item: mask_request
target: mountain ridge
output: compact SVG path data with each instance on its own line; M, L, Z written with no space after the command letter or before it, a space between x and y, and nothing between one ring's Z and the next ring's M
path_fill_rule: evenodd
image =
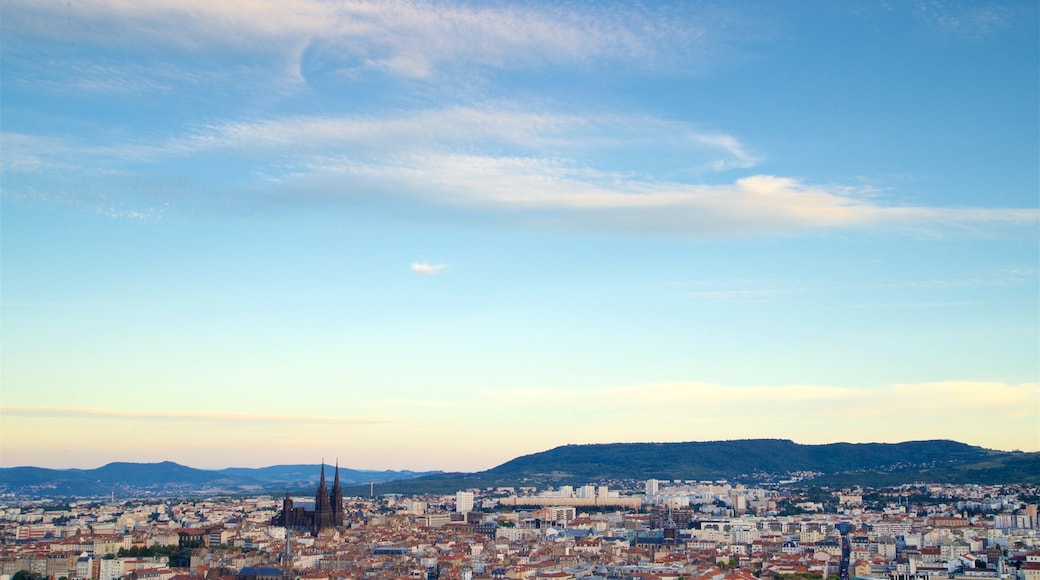
M369 495L374 481L380 493L449 493L463 489L495 487L580 485L604 481L652 479L717 480L759 484L799 481L816 485L893 485L926 481L940 483L1040 483L1040 453L998 451L945 439L924 440L895 443L856 443L800 444L787 439L740 439L711 441L585 444L569 444L515 458L487 470L475 472L370 471L339 467L345 495ZM253 468L196 469L170 461L151 463L113 462L94 469L57 470L27 466L0 469L0 493L45 497L155 496L278 493L293 491L313 494L321 464L292 464Z
M167 460L158 462L111 462L96 468L86 469L79 468L55 469L27 466L0 468L0 494L24 495L34 497L104 497L114 494L120 497L143 495L163 496L213 494L277 493L312 488L318 483L321 464L286 464L255 468L199 469ZM406 470L358 470L340 467L340 478L343 485L356 485L410 478L438 473L434 471L421 472ZM325 464L330 477L335 466Z
M379 485L380 493L449 492L460 489L503 486L537 486L580 485L616 479L642 479L725 480L743 483L777 482L793 478L815 485L892 485L925 481L947 483L1040 483L1040 453L998 451L949 440L940 439L887 443L855 443L799 444L787 439L741 439L696 442L572 444L518 457L483 472L469 473L443 473Z

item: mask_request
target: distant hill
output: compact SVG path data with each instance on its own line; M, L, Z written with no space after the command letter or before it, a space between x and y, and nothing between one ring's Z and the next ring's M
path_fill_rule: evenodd
M839 443L823 445L801 445L788 440L760 439L705 442L670 443L626 443L595 445L572 445L518 458L490 470L495 475L512 476L522 475L531 478L563 479L578 476L587 481L614 478L622 474L634 479L754 479L758 476L806 472L833 473L874 469L889 471L928 468L982 460L992 457L991 451L951 441L925 441L894 444L861 444Z
M929 469L889 471L870 469L825 475L813 480L817 485L843 486L856 485L879 487L918 482L957 483L961 484L970 483L985 485L1014 484L1040 484L1040 453L1006 452L995 452L993 455L980 461L950 464Z
M116 462L94 469L68 469L62 470L33 467L0 468L0 494L36 497L106 497L114 493L118 497L213 495L217 494L282 493L286 491L313 493L320 475L321 465L283 465L260 468L230 468L218 470L197 469L167 461L158 463L136 463ZM384 482L438 473L432 472L355 470L340 467L340 482L345 486ZM330 486L334 466L325 466Z
M218 471L226 474L240 476L276 486L290 486L305 487L317 485L320 474L320 465L277 465L260 468L229 468ZM393 471L357 470L340 466L339 472L342 485L353 485L368 484L373 481L380 482L403 479L408 479L437 472L418 472L406 470ZM334 466L327 466L326 470L330 485L334 471Z
M448 492L471 487L573 485L614 480L650 479L719 480L748 483L777 482L796 478L817 484L846 485L891 485L924 481L962 483L1040 483L1040 453L1015 453L990 450L949 440L916 441L892 444L870 443L861 444L841 443L818 445L803 445L779 438L704 442L662 443L625 443L564 446L520 457L486 471L475 473L443 473L380 485L377 489L381 493Z
M374 481L376 493L447 493L470 488L532 486L541 487L642 479L725 480L750 484L798 480L803 484L843 486L854 485L876 486L918 482L999 484L1026 483L1040 484L1040 453L994 451L949 440L915 441L891 444L882 443L803 445L779 438L704 442L570 445L522 456L485 471L472 473L339 470L345 495L367 496ZM215 495L295 492L312 495L320 473L320 465L283 465L260 468L196 469L171 462L154 463L112 463L93 470L57 470L32 467L0 468L0 494L42 497L106 497L114 492L118 497ZM327 466L326 472L331 482L333 466Z

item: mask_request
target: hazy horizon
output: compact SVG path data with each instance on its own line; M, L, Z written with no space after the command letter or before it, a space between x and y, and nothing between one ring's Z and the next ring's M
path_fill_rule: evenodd
M83 0L69 4L8 0L0 9L0 466L172 461L193 466L288 464L331 458L366 469L476 471L561 444L784 438L807 444L948 439L993 449L1040 451L1040 15L1036 2L685 2L639 5L622 2L321 1L253 2Z
M101 468L111 464L156 465L166 463L172 463L185 467L209 471L221 471L227 469L260 469L293 466L311 466L318 467L322 465L320 461L312 464L307 462L284 464L210 466L206 467L188 464L172 459L160 459L153 462L127 462L117 459L100 465L92 466L77 466L63 467L30 465L18 466L0 466L5 468L18 467L28 467L61 470L87 470ZM328 468L358 471L395 472L449 472L450 470L432 468L428 469L414 469L406 467L374 469L343 464L337 465L335 461L330 462L322 464ZM625 444L656 443L717 443L713 441L656 441L652 442L634 441L618 441L605 443ZM493 469L522 455L518 455L501 463L486 467L472 470L459 470L463 473L473 473ZM830 443L810 444L800 444L796 441L800 445L830 445L844 443L853 443L853 445L869 444L879 442L859 442L835 441ZM1021 452L1026 453L1037 451L1026 451L1019 449L1000 449L984 448L993 451ZM551 448L523 454L527 455L575 444L564 443ZM892 444L913 443L909 441L892 442ZM781 438L761 438L764 440ZM719 440L723 441L740 441L738 440ZM960 441L958 443L972 444Z
M197 469L218 471L226 469L260 469L287 466L322 466L321 461L313 463L303 461L296 463L280 463L245 465L216 465L202 466L169 459L161 459L153 461L137 461L115 460L96 465L55 466L39 465L2 465L3 468L20 467L29 467L62 470L76 469L81 470L96 469L114 463L126 463L144 465L152 465L170 462L183 466ZM513 457L501 462L484 467L467 470L453 470L434 468L418 469L407 467L397 467L375 468L361 467L340 462L337 467L354 471L403 472L432 472L436 471L447 472L456 471L469 473L489 470L520 457L535 454L570 445L598 445L596 444L580 444L562 443L553 447L534 451ZM727 440L683 441L628 441L604 442L600 444L633 443L631 444L708 443L723 441L735 441L739 439ZM807 443L793 442L800 445L826 445L848 443L855 444L895 444L913 442L909 441L886 442L868 441L859 442L839 441L816 443ZM1037 452L1018 449L1000 449L988 448L961 441L956 442L996 451L1031 453ZM337 466L337 461L333 460L324 462L325 467L333 468ZM757 440L790 440L783 438L760 438Z

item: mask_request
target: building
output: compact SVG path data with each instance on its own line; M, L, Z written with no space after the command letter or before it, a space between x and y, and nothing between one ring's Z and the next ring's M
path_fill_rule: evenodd
M237 580L283 580L282 572L280 569L271 567L250 567L242 568L236 576Z
M659 488L659 484L658 480L654 479L648 479L645 483L645 494L648 496L654 496L658 494Z
M332 490L329 491L326 484L324 462L322 465L319 483L315 496L314 510L294 506L288 491L283 501L282 511L271 521L271 525L278 525L294 529L305 530L315 535L324 529L344 526L344 518L342 492L339 477L339 471L337 462Z
M676 528L685 529L690 527L694 519L694 511L689 509L673 509L662 506L656 506L650 510L649 528L654 529L663 529L667 521L671 520Z
M464 514L468 513L473 510L474 504L474 493L466 491L458 491L456 494L456 505L455 510L457 513Z

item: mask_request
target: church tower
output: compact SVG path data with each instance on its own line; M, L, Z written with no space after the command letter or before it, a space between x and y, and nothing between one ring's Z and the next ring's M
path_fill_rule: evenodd
M281 558L282 568L282 576L283 580L295 580L294 569L294 557L291 544L291 529L286 528L285 545Z
M671 505L668 508L668 516L663 525L663 530L664 540L666 544L675 544L677 541L678 530L677 525L673 519Z
M322 529L333 525L333 517L329 491L326 484L324 464L323 459L319 484L315 497L315 505L313 531L316 533Z
M294 524L292 517L293 511L293 502L288 491L287 491L283 500L283 505L282 512L280 517L279 524L283 526L288 527Z
M337 458L333 486L330 496L332 519L332 526L341 527L344 525L344 517L342 492L339 475L338 459Z

